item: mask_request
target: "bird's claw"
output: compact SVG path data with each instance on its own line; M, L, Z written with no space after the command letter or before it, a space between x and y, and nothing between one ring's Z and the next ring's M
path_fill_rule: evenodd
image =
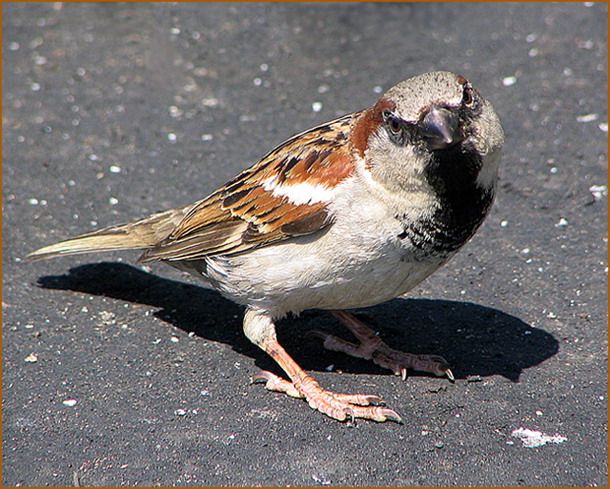
M445 374L447 377L451 382L455 382L455 378L451 370L452 369L447 368L445 372Z
M344 394L323 390L315 380L308 376L300 381L298 386L267 371L260 371L251 377L251 383L264 382L267 389L284 393L292 397L305 398L310 406L339 421L345 421L351 425L355 425L355 418L369 419L380 422L390 420L402 424L402 419L396 411L386 407L383 399L376 395L368 394Z
M450 381L454 381L455 379L447 361L442 357L437 355L420 355L403 352L391 348L373 333L367 336L367 332L359 335L360 344L356 344L349 342L329 333L317 330L312 330L307 333L307 336L322 338L325 349L343 352L351 356L372 360L381 367L389 369L400 377L403 381L407 379L409 369L431 373L440 377L447 376Z
M272 391L283 392L291 397L302 398L303 396L294 386L292 383L270 372L262 370L251 376L251 383L265 383L265 388Z

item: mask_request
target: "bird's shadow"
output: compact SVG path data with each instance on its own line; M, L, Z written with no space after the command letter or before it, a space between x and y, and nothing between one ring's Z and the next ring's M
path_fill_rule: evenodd
M364 309L358 315L368 324L392 347L413 353L437 354L445 357L452 366L453 374L459 379L475 376L500 375L517 382L522 371L547 359L558 351L558 342L552 335L540 329L532 327L515 317L494 309L466 302L420 299L397 299L384 304ZM190 284L162 278L131 266L119 263L98 263L74 267L66 275L41 277L37 283L43 288L87 293L159 308L154 314L159 318L185 331L193 333L208 340L228 344L237 352L254 358L260 368L273 370L280 373L273 361L247 340L242 331L242 308L213 291ZM278 339L304 369L317 371L324 370L331 364L345 372L356 373L389 373L371 363L334 352L321 353L320 341L313 338L303 341L307 329L321 329L350 340L350 333L328 314L321 311L307 311L299 317L282 320L278 325Z

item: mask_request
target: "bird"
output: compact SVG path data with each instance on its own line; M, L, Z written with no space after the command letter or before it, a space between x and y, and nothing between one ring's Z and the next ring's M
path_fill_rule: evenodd
M310 407L338 421L351 422L359 419L402 422L401 416L377 395L337 393L325 389L293 359L277 340L275 321L311 309L328 310L351 331L358 342L348 341L322 331L313 331L327 349L371 360L405 379L408 369L454 378L448 362L442 356L411 354L393 349L349 310L380 304L405 294L442 266L473 236L490 210L496 192L504 133L494 108L464 76L445 71L435 71L412 77L387 90L372 107L351 113L293 136L202 200L125 224L111 226L39 249L26 256L28 261L83 253L134 249L142 250L141 263L160 261L199 277L203 284L244 307L243 330L247 338L274 359L288 378L264 370L252 375L251 382L264 384L267 389L305 400Z

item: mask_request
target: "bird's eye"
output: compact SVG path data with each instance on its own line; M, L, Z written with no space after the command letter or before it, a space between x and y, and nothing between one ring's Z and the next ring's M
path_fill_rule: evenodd
M402 120L389 111L383 112L383 117L385 124L386 129L388 134L393 142L400 145L404 144L405 140L406 130L406 122Z
M472 88L467 85L464 86L464 87L462 103L467 106L471 106L473 103L474 99L474 95L472 89Z
M401 131L402 127L399 121L392 117L388 119L387 124L387 125L389 129L393 134L398 135Z

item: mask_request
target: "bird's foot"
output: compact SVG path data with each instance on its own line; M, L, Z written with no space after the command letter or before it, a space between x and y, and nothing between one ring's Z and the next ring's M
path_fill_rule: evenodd
M395 350L387 345L369 328L346 311L331 311L335 316L349 328L359 341L359 345L352 343L330 334L322 331L313 331L309 334L322 338L324 347L330 350L343 352L352 356L371 360L381 367L389 369L404 380L407 376L407 369L431 373L440 377L446 376L453 382L454 377L449 364L443 357L437 355L413 354Z
M292 397L305 398L311 407L337 420L342 421L348 420L352 421L356 418L368 419L380 422L390 420L402 423L400 416L393 410L383 406L383 400L376 395L350 394L340 394L322 389L316 381L309 375L305 375L296 385L267 371L262 371L252 377L252 382L265 382L266 389L285 393Z

